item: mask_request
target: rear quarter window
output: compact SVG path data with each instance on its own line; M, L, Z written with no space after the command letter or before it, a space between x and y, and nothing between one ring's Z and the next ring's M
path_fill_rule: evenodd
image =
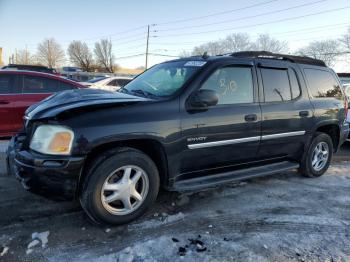
M331 97L336 98L338 99L342 97L341 87L340 86L333 75L333 74L328 71L317 69L304 69L304 70L308 84L310 93L314 98L327 98Z

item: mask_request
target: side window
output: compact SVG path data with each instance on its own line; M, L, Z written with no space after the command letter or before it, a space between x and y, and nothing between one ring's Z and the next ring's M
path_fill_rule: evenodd
M295 71L293 70L295 69L291 69L290 71L289 69L289 76L291 88L291 95L292 99L294 99L300 96L301 92L300 85Z
M123 87L128 84L131 80L125 79L122 79L118 80L118 82L119 86Z
M110 86L117 86L117 81L115 80L110 81L107 85Z
M288 69L274 69L262 68L261 71L262 79L264 88L265 102L280 102L292 100L290 82L289 84Z
M59 84L59 91L68 90L75 89L77 88L73 85L65 82L60 81Z
M59 82L52 79L34 76L24 76L23 81L23 86L22 93L50 93L59 91L58 83Z
M218 105L246 103L252 103L254 100L254 95L253 82L251 68L241 67L226 67L217 70L209 77L201 87L201 89L207 89L212 90L216 92L219 98Z
M321 98L330 97L341 98L342 94L341 89L338 83L334 77L330 72L324 70L312 69L304 69L305 74L308 82L311 94L314 98Z
M14 77L9 75L0 75L0 94L8 94L15 93L14 81Z

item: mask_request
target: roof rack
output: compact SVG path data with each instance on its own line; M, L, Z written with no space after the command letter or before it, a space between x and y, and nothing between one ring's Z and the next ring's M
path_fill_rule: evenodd
M298 63L314 65L326 67L326 65L324 61L305 56L299 56L280 54L274 53L266 51L244 51L240 52L236 52L228 55L239 58L262 58L273 59L286 60L290 61L294 63Z

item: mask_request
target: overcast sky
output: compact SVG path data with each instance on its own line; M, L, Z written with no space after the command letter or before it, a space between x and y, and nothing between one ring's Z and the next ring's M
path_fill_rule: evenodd
M43 0L0 0L0 45L4 50L4 59L7 63L9 55L17 49L28 49L31 53L35 53L37 44L45 38L54 38L66 49L71 40L84 40L92 49L96 40L105 37L110 38L113 43L115 56L119 65L133 68L144 65L144 57L139 54L145 53L147 25L156 25L151 27L150 52L165 55L178 55L183 50L190 50L195 46L208 41L215 41L231 33L246 32L254 39L258 34L267 33L276 38L288 41L291 51L301 47L314 40L332 39L339 38L350 25L350 0L290 0L178 0L174 1L156 0L121 1L103 0L94 1L82 0L57 0L53 1ZM149 60L151 65L172 58L152 55ZM340 64L335 67L340 71L347 69L345 64ZM128 56L140 55L135 57Z

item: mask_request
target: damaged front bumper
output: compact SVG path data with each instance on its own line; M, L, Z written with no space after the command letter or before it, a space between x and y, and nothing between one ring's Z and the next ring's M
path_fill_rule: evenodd
M16 136L11 139L7 154L7 169L9 174L15 176L21 183L24 188L32 192L52 198L71 199L75 197L80 175L84 161L84 157L58 156L52 156L40 154L29 150L22 150L22 140L21 136Z

